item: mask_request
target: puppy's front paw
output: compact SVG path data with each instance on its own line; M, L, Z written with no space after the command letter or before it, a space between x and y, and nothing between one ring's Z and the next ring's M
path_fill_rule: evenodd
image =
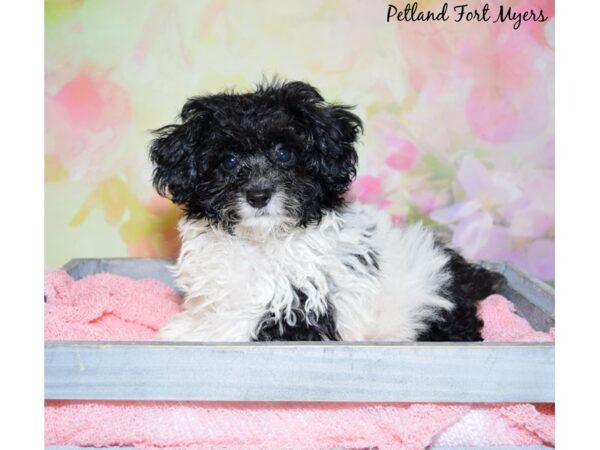
M255 341L326 341L341 340L335 328L335 323L329 314L318 318L312 318L310 325L306 320L304 314L296 315L304 318L301 320L297 320L295 324L291 325L282 317L278 321L273 314L269 314L260 322L257 328Z

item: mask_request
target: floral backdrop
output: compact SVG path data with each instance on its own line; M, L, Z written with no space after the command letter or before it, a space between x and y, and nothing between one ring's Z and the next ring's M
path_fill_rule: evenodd
M186 97L233 88L242 92L272 75L308 81L319 87L326 98L356 105L356 111L365 123L365 133L359 146L360 168L350 196L391 211L398 223L424 221L444 234L469 257L511 261L541 279L554 280L554 1L534 0L502 1L517 10L543 9L548 22L524 22L517 31L510 23L446 22L386 22L388 1L354 0L262 1L64 0L45 3L45 85L46 125L45 256L47 267L57 267L74 257L174 256L179 248L175 227L180 211L153 192L147 150L151 130L174 120ZM439 9L443 1L419 1L419 9ZM471 0L470 7L481 7L484 2Z

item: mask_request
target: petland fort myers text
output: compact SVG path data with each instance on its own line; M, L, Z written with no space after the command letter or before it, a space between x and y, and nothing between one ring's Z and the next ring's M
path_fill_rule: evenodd
M388 4L387 13L387 21L410 22L446 21L451 20L455 22L466 22L475 21L480 22L503 23L507 22L512 24L513 29L518 30L521 26L523 22L533 21L534 22L545 22L549 19L541 8L537 10L533 9L521 10L514 9L510 6L500 4L492 6L488 3L478 8L473 8L468 3L451 6L446 2L436 10L426 10L420 8L418 2L407 3L403 6L399 6L392 4Z

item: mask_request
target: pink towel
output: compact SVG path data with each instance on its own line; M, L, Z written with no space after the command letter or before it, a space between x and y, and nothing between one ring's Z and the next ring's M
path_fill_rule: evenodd
M453 446L476 445L504 445L525 446L554 444L554 406L523 404L476 405L466 404L388 404L176 402L47 401L45 409L45 440L47 445L112 446L134 446L141 449L181 449L284 450L376 447L380 449L423 449L431 444ZM137 281L115 275L99 274L74 282L65 272L48 272L45 279L46 301L46 339L93 340L152 340L157 329L179 310L175 291L158 281L149 279ZM554 341L553 331L548 334L534 331L526 321L515 314L513 304L500 295L493 295L481 303L479 313L485 323L483 334L486 341Z
M180 310L178 297L174 291L163 283L154 279L147 279L139 281L111 274L99 274L74 281L64 271L46 272L45 283L45 339L53 340L152 340L157 331L169 318Z

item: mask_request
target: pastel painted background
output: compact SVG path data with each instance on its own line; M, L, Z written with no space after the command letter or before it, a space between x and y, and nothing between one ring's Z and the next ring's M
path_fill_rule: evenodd
M75 257L148 256L174 256L179 246L174 227L180 211L154 194L150 184L151 168L146 154L151 130L173 121L187 97L232 87L243 92L265 76L305 80L319 87L326 98L353 104L365 124L365 134L359 147L360 169L351 196L389 210L399 223L422 220L444 233L470 257L511 261L541 279L554 280L554 2L541 0L502 1L517 11L542 8L550 20L544 23L526 22L516 31L511 24L466 22L386 23L387 1L358 0L262 1L65 0L45 2L46 126L45 256L47 268L55 268ZM443 2L420 1L419 8L437 10ZM480 1L469 1L471 9L484 4ZM499 4L490 0L492 11Z

